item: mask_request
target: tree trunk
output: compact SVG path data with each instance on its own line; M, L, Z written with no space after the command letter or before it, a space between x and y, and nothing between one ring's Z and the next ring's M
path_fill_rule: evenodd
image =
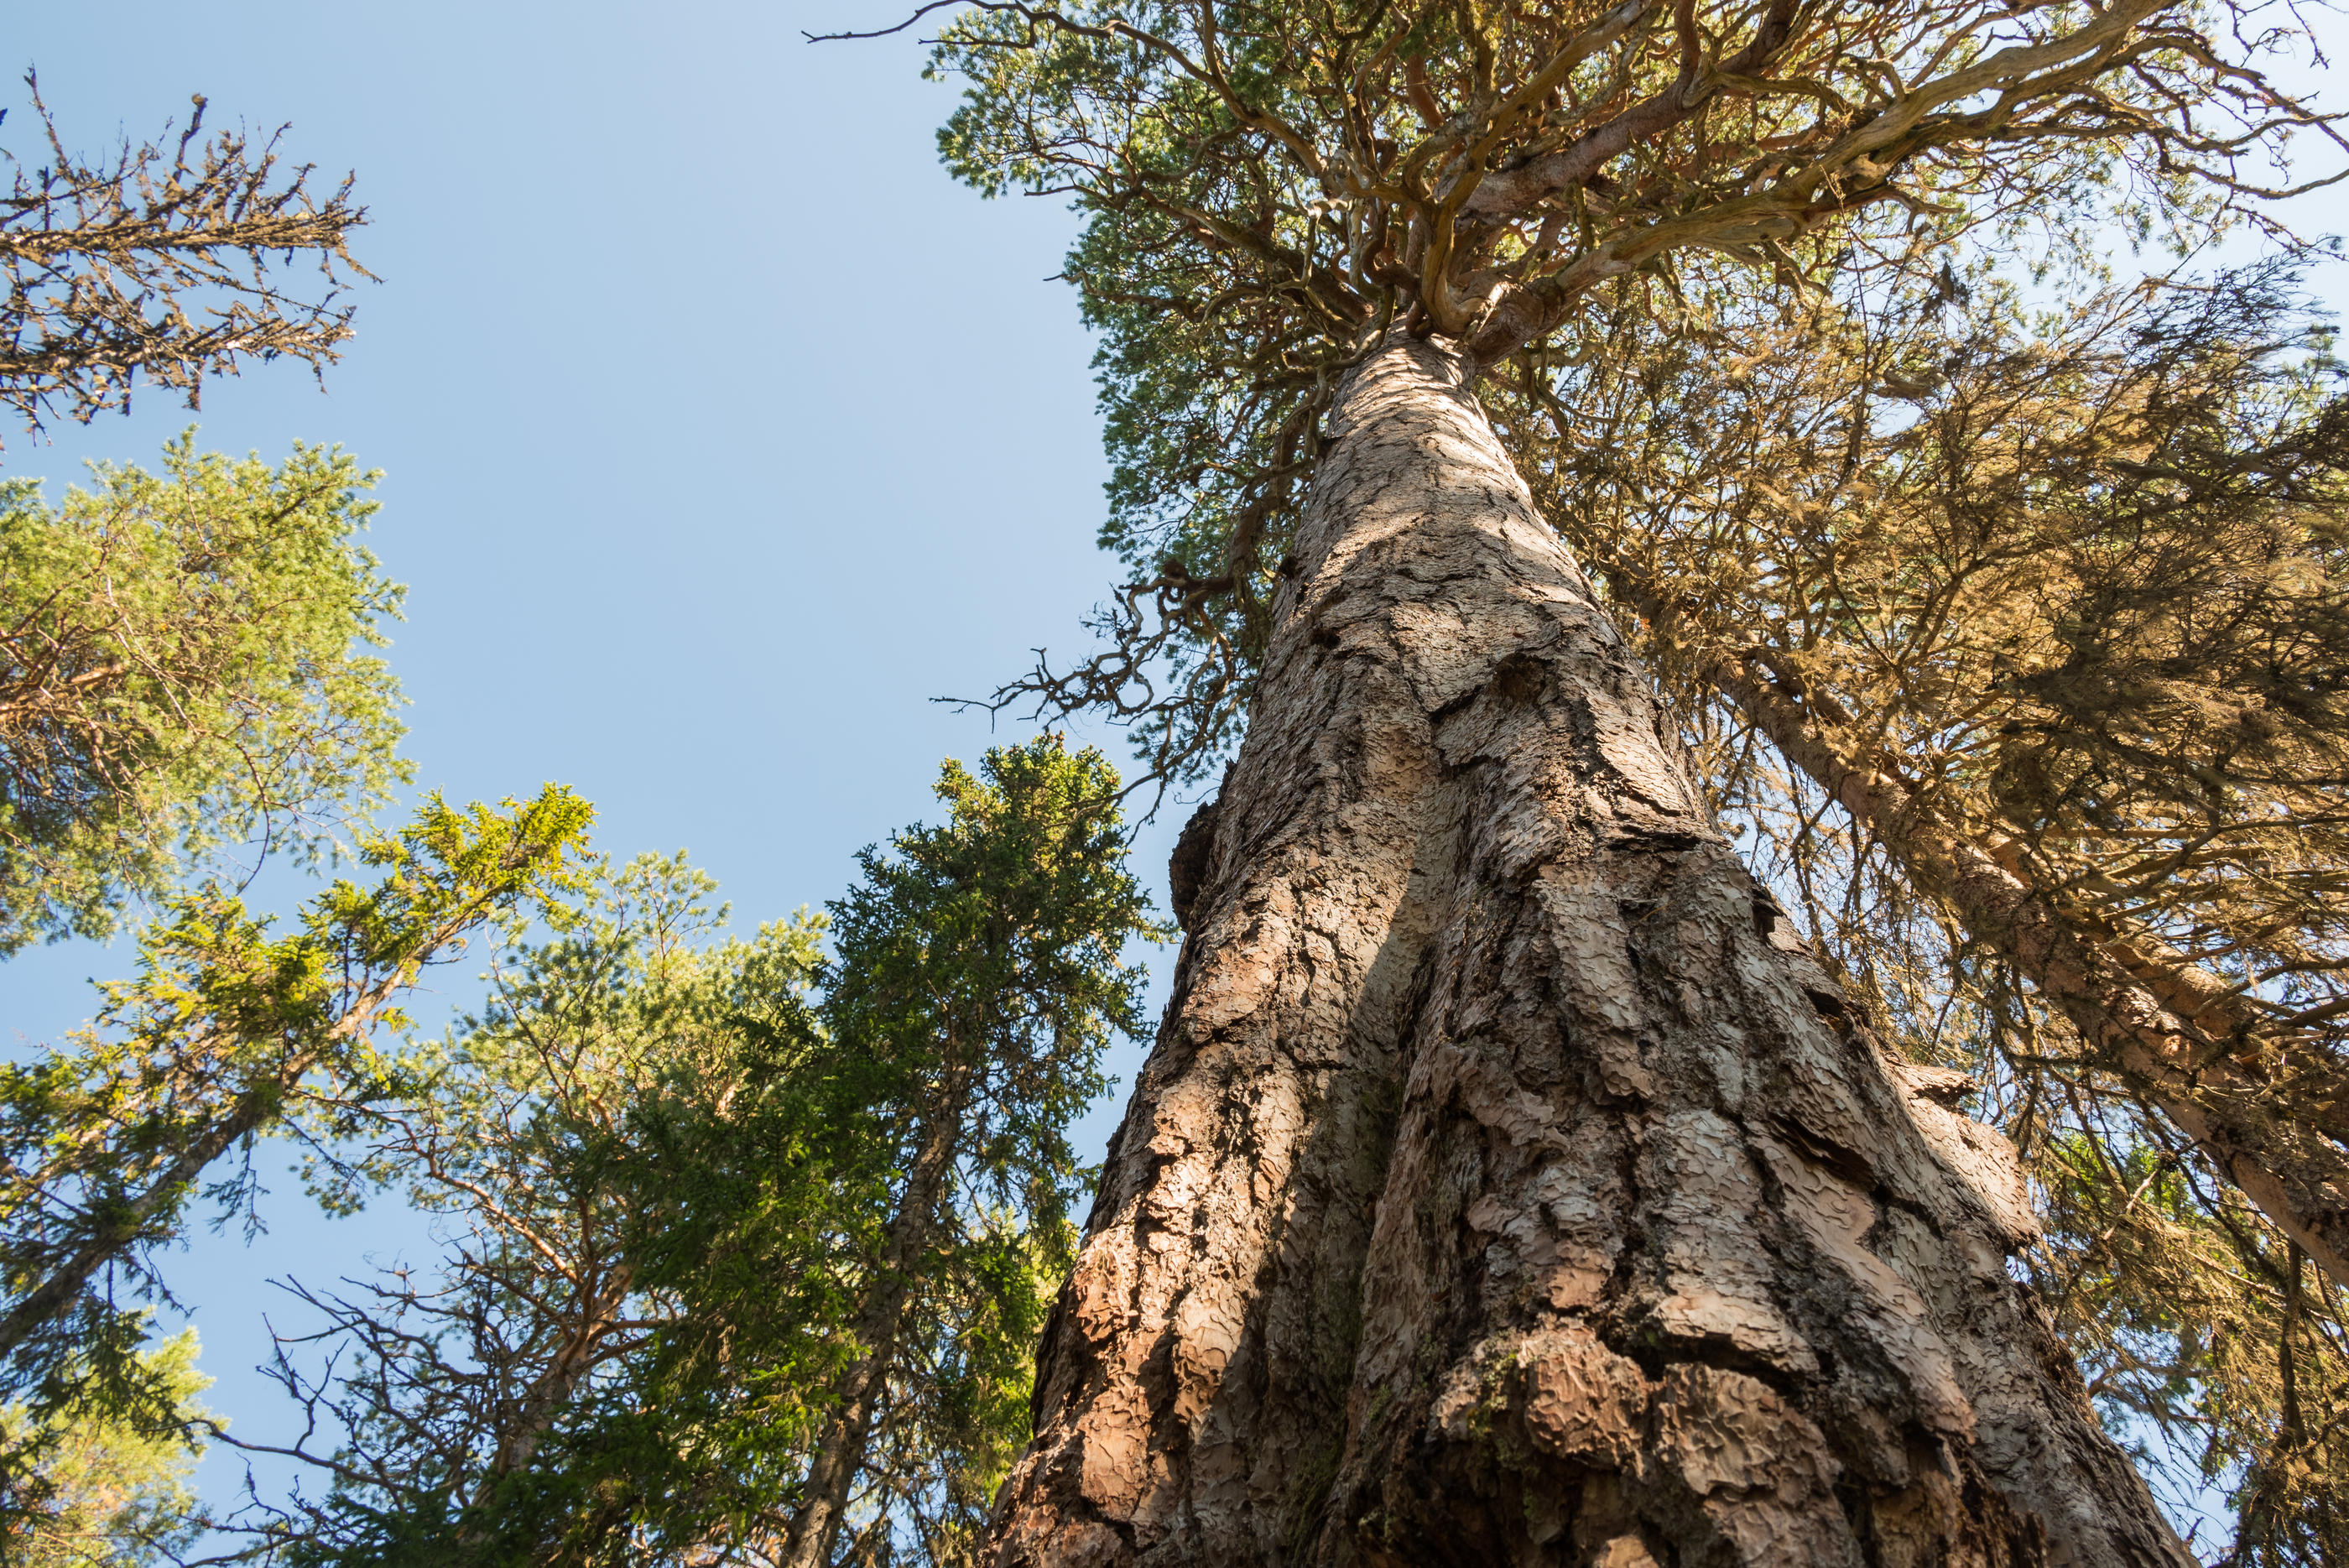
M2143 931L2104 941L2056 910L2032 883L1943 820L1897 778L1845 754L1807 711L1723 662L1706 677L1763 731L1784 757L1809 776L1889 848L1911 880L1947 898L1971 935L2005 957L2060 1009L2103 1063L2151 1099L2269 1219L2336 1281L2349 1282L2349 1165L2320 1132L2293 1125L2270 1087L2240 1070L2233 1054L2250 1044L2257 1064L2256 1021L2224 982Z
M1523 485L1444 349L1398 341L1354 370L1340 393L1246 742L1217 804L1168 1019L1112 1150L1081 1254L1040 1352L1034 1441L998 1503L998 1568L1130 1564L2189 1563L2094 1415L2044 1314L2004 1263L2034 1230L2010 1147L1951 1109L1961 1078L1889 1063L1726 846L1663 710Z
M583 1381L605 1359L633 1280L634 1265L622 1262L606 1272L600 1269L580 1280L573 1294L577 1305L546 1366L505 1412L509 1417L483 1478L492 1484L526 1466Z
M823 1568L831 1562L855 1477L864 1465L878 1401L894 1364L916 1266L938 1226L938 1208L962 1132L972 1068L956 1061L916 1132L915 1158L887 1228L874 1285L857 1315L854 1331L864 1354L847 1373L816 1444L800 1508L789 1522L780 1568Z

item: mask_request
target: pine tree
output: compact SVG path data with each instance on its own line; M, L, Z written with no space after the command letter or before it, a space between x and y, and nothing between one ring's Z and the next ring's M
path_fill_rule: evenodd
M53 505L35 480L0 481L0 957L40 938L108 935L130 899L159 895L225 846L315 861L336 831L380 804L411 771L398 756L399 689L382 661L369 654L403 597L357 538L376 507L365 495L376 479L342 452L300 446L280 465L195 452L191 431L166 448L160 474L125 465L97 465L91 488L72 487Z
M452 1249L440 1268L401 1266L355 1292L299 1289L325 1325L303 1337L348 1353L337 1376L321 1378L286 1342L276 1373L339 1449L303 1449L329 1487L250 1521L255 1552L296 1563L528 1563L967 1562L989 1499L1025 1433L1033 1342L1074 1240L1067 1211L1085 1174L1068 1141L1068 1125L1103 1091L1100 1058L1113 1033L1135 1031L1142 971L1122 956L1130 939L1155 934L1124 856L1114 769L1050 737L990 751L976 773L948 763L936 787L949 820L906 830L859 857L862 879L822 918L768 927L751 942L719 940L709 880L675 857L599 870L596 893L552 940L503 956L490 1004L417 1068L418 1090L371 1107L365 1172L446 1220Z
M55 1408L37 1417L20 1403L0 1409L0 1446L41 1455L37 1472L13 1478L15 1494L0 1503L0 1552L21 1568L140 1568L178 1560L200 1532L202 1515L186 1477L202 1452L175 1431L155 1432L98 1406ZM141 1355L142 1370L171 1407L179 1427L191 1433L213 1423L196 1397L212 1381L195 1371L198 1348L195 1332L190 1329Z
M1193 778L1245 728L1217 797L1186 829L1174 872L1188 935L1166 1023L1127 1117L1039 1370L1038 1435L999 1509L998 1563L2185 1563L2185 1552L2093 1410L2043 1304L2008 1267L2041 1244L2013 1148L1959 1111L1971 1081L1904 1057L1732 849L1680 725L1543 510L1571 509L1589 426L1493 419L1513 384L1536 400L1611 310L1670 312L1713 279L1733 299L1860 295L1930 249L1992 247L2010 218L2075 232L2115 211L2189 228L2249 198L2269 127L2313 124L2217 26L2177 5L1651 6L979 5L947 25L936 66L970 84L943 141L951 166L984 189L1068 192L1088 217L1067 269L1099 329L1113 474L1108 541L1140 570L1104 620L1110 652L1011 691L1132 720L1163 777ZM1669 446L1674 376L1643 358L1597 405ZM2278 1225L2314 1231L2295 1200L2237 1159L2226 1170Z

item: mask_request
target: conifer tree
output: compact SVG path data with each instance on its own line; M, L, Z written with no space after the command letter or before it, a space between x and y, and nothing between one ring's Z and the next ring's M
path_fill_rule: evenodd
M2271 192L2275 130L2329 127L2260 74L2273 45L2224 5L1663 4L1552 7L1188 4L1054 5L969 5L946 24L935 65L970 87L943 140L950 165L983 189L1067 193L1087 218L1067 269L1099 329L1113 475L1107 540L1139 569L1104 619L1110 651L1013 691L1135 722L1154 768L1179 781L1239 742L1217 797L1187 827L1173 869L1188 936L1171 1011L1124 1126L1039 1370L1038 1431L998 1511L997 1563L2187 1562L2187 1554L2091 1407L2041 1302L2007 1267L2042 1244L2012 1147L1960 1112L1971 1080L1905 1057L1733 853L1680 726L1536 498L1569 510L1601 425L1506 418L1570 371L1611 311L1671 313L1709 283L1750 304L1862 293L1933 249L1993 246L2006 224L2044 224L2058 251L2107 214L2205 228ZM1715 342L1689 381L1655 360L1624 362L1601 407L1669 448L1676 388L1734 375L1746 346ZM2178 1125L2279 1228L2318 1234L2271 1147Z
M14 1515L37 1511L57 1474L47 1450L93 1419L146 1438L190 1437L172 1369L143 1351L151 1315L138 1301L169 1301L153 1253L181 1240L206 1198L233 1214L254 1196L254 1142L274 1131L308 1137L322 1152L349 1130L348 1116L400 1084L398 1000L428 965L453 959L469 939L561 887L590 813L574 795L552 786L531 804L456 810L431 797L408 829L365 841L360 857L385 874L372 889L339 881L304 909L299 931L280 937L215 885L178 896L141 935L141 976L107 986L107 1007L81 1038L0 1070L0 1392L22 1411L0 1456L0 1497Z
M237 373L248 359L298 358L320 373L351 333L352 307L340 298L348 276L370 276L347 250L351 233L367 222L348 177L329 190L313 186L314 165L283 166L280 130L259 138L243 129L204 134L205 98L195 94L187 120L155 140L90 156L72 148L28 71L32 137L0 153L14 169L0 211L0 402L36 434L57 417L87 423L99 412L128 410L140 381L177 393L196 409L206 379ZM303 289L285 275L289 264L306 264L319 274L319 288Z
M328 1176L354 1206L382 1187L438 1219L442 1258L394 1260L371 1280L288 1283L314 1324L280 1345L273 1373L309 1416L291 1452L324 1484L243 1520L254 1556L300 1563L625 1563L673 1560L772 1533L771 1511L800 1471L823 1370L838 1363L847 1251L862 1198L847 1122L857 1076L812 1069L818 1036L806 1010L822 920L779 921L747 941L710 940L725 916L708 903L715 884L678 856L585 869L583 896L543 907L553 932L523 933L492 961L488 1002L440 1042L412 1053L402 1093L373 1102L352 1128L360 1153Z
M398 754L399 689L381 659L370 654L402 600L358 538L376 505L365 496L376 478L342 452L298 445L281 465L196 452L191 431L166 448L161 472L100 463L92 483L49 503L36 480L0 481L0 957L40 938L108 935L129 899L158 895L227 847L263 855L279 846L310 861L411 774Z
M325 816L363 815L409 774L396 756L398 689L378 660L364 655L401 598L354 537L375 508L363 495L375 480L341 453L300 447L280 468L193 452L192 431L166 450L163 476L107 464L53 507L35 480L0 483L0 957L39 937L106 936L128 898L157 894L222 841L258 837L257 853L289 845L312 860L330 836ZM128 410L141 380L200 406L204 383L256 359L298 358L321 374L353 330L343 282L367 275L347 248L365 218L347 177L331 192L313 187L314 166L284 167L278 132L204 131L205 99L160 140L90 156L71 146L28 71L32 140L0 152L13 171L0 207L0 401L36 437L51 421ZM316 265L322 287L305 291L285 275L296 262Z
M1112 1034L1138 1033L1141 971L1120 961L1127 940L1153 934L1141 889L1124 867L1115 772L1097 752L1070 753L1050 736L1028 747L990 751L978 778L949 763L936 790L953 809L948 825L899 834L887 855L865 853L863 883L832 909L838 950L822 1010L833 1047L872 1063L884 1075L874 1129L897 1174L851 1327L858 1356L835 1386L781 1560L791 1568L825 1568L858 1513L885 1532L910 1500L874 1489L876 1445L891 1420L927 1422L942 1360L983 1362L1007 1347L1020 1360L1041 1322L1043 1301L1028 1293L1066 1270L1067 1217L1081 1168L1066 1135L1071 1121L1106 1088L1098 1063ZM984 1463L1009 1458L999 1435L941 1501L964 1521L990 1497ZM948 1303L993 1295L988 1319L957 1321ZM1007 1400L991 1423L999 1434L1026 1413Z
M300 1290L346 1360L324 1380L289 1342L276 1370L336 1449L298 1448L329 1480L326 1491L250 1521L255 1552L296 1563L865 1563L968 1561L988 1502L1025 1433L1032 1345L1074 1237L1067 1212L1082 1176L1067 1127L1103 1089L1099 1059L1113 1033L1135 1030L1142 973L1123 949L1154 929L1123 858L1116 774L1102 757L1049 737L942 771L947 823L911 828L860 856L863 878L822 918L766 928L753 942L715 941L709 882L681 861L648 857L598 877L598 896L552 940L502 961L491 1006L453 1033L409 1097L374 1107L367 1170L449 1221L453 1252L440 1271L402 1268L352 1291Z

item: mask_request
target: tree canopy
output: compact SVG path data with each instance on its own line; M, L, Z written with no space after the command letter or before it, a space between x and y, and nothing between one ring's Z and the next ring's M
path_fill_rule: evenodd
M0 480L0 955L41 937L108 934L128 898L156 895L222 846L317 856L353 816L382 803L411 770L398 755L399 689L373 653L402 598L357 537L377 507L366 495L375 478L341 452L299 445L281 464L196 452L191 431L165 449L161 473L107 463L53 504L33 480Z
M295 932L282 936L215 886L180 895L140 936L142 974L109 986L100 1020L78 1040L0 1068L0 1387L26 1412L0 1457L0 1495L18 1513L39 1505L47 1450L87 1415L150 1437L187 1432L169 1372L144 1351L152 1313L139 1302L170 1302L154 1254L184 1236L202 1199L251 1211L255 1139L275 1131L305 1137L326 1159L366 1105L400 1091L398 1001L428 965L454 959L471 937L533 906L567 880L590 810L568 792L552 786L531 803L457 810L431 797L402 833L368 837L360 857L385 874L373 888L340 881L310 902Z
M1044 669L996 699L1040 698L1048 711L1098 708L1137 724L1153 771L1190 778L1229 742L1244 705L1335 379L1388 322L1456 344L1473 372L1513 359L1554 367L1561 327L1702 265L1744 275L1747 293L1798 290L1914 262L1914 246L2013 221L2062 228L2077 214L2204 223L2271 190L2280 131L2331 124L2271 84L2261 68L2299 36L2237 8L2143 0L2098 8L2062 0L1990 6L1922 0L1853 12L1788 0L1553 5L1104 3L1074 7L978 3L945 25L931 68L968 87L940 142L949 167L982 190L1068 195L1086 219L1065 270L1101 337L1102 403L1113 470L1103 541L1137 571L1100 623L1114 647L1061 676Z
M51 1409L37 1417L18 1403L0 1410L0 1447L40 1455L36 1471L9 1475L10 1495L0 1502L0 1540L9 1562L28 1568L122 1568L160 1562L188 1548L202 1532L202 1513L187 1478L202 1451L183 1440L180 1430L160 1430L96 1405ZM212 1380L195 1371L198 1340L191 1328L140 1355L142 1369L184 1429L193 1431L213 1420L197 1398Z
M320 1490L246 1520L254 1555L295 1563L935 1562L963 1562L1026 1429L1033 1345L1074 1243L1070 1211L1090 1174L1069 1142L1069 1124L1105 1089L1100 1057L1114 1035L1138 1032L1142 972L1123 950L1156 931L1124 860L1113 768L1051 736L941 770L947 822L909 828L859 857L862 877L828 912L764 926L751 940L722 939L710 880L676 856L595 867L586 891L545 910L556 934L500 953L487 1006L406 1062L403 1089L358 1111L352 1194L378 1182L446 1220L450 1255L338 1287L295 1286L319 1326L282 1343L276 1376L310 1414Z

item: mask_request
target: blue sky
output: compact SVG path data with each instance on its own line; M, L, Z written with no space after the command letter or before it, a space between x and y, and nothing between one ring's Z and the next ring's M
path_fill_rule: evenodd
M29 65L75 146L152 136L202 91L214 122L292 123L285 149L328 174L354 169L372 221L354 248L382 283L357 286L359 336L320 390L299 368L264 367L208 390L198 416L162 397L37 445L7 430L0 472L70 482L88 457L147 462L191 419L204 445L279 457L293 440L338 442L386 473L371 543L411 595L389 656L407 688L419 785L491 799L559 779L598 803L597 845L618 855L685 846L718 877L745 927L839 893L856 848L933 811L936 764L989 744L988 721L929 701L985 691L1025 668L1033 646L1079 647L1078 619L1114 576L1093 546L1103 475L1085 335L1057 268L1074 223L1057 204L981 201L938 168L933 137L954 92L919 78L922 51L906 39L809 47L799 30L873 24L870 0L359 5L325 1L9 3L0 144L30 151L18 74ZM204 1237L169 1266L202 1333L212 1401L249 1438L280 1430L285 1415L250 1368L266 1353L262 1311L290 1320L264 1280L292 1272L318 1283L424 1239L395 1210L327 1222L284 1179L264 1208L268 1238ZM0 1039L21 1052L89 1013L88 980L128 971L129 943L36 949L0 967ZM1183 811L1172 807L1136 856L1154 888ZM216 1456L202 1479L217 1497L238 1473ZM268 879L280 909L306 891L290 878ZM461 1000L470 964L442 976L449 1001ZM1088 1123L1096 1147L1114 1125L1113 1104Z

